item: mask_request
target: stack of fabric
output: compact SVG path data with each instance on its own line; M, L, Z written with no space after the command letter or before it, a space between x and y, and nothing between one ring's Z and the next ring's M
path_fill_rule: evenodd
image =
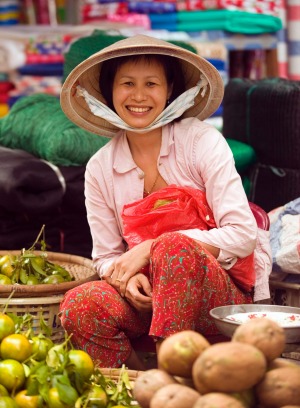
M33 35L26 40L23 51L24 57L24 63L18 66L16 70L11 73L11 79L16 87L10 94L10 107L21 97L37 93L44 93L59 96L61 87L61 81L63 74L63 69L64 59L63 54L70 42L70 36L58 33L50 35Z
M85 24L88 23L103 22L104 20L114 22L121 22L130 25L142 27L145 29L149 29L151 24L150 25L150 20L146 14L141 13L137 12L133 12L129 10L127 1L103 0L86 0L81 2L81 7L80 11L81 19L81 23Z
M20 14L21 5L19 0L0 0L0 26L12 25L19 24L21 15Z
M268 212L293 200L300 196L300 141L299 137L300 119L300 81L295 81L282 78L267 78L262 80L236 79L231 79L226 86L223 104L223 133L226 138L231 138L248 144L254 148L257 160L250 172L251 185L250 200L259 205Z
M239 0L197 0L192 1L188 0L180 0L176 1L156 1L152 2L132 1L127 2L129 11L134 12L147 13L150 17L152 29L159 29L164 28L173 31L179 31L194 32L206 30L225 30L230 32L250 34L259 34L278 31L282 26L281 20L278 16L278 0L269 1L265 0L252 1L247 0L243 1Z
M150 14L151 28L155 29L166 28L171 31L181 31L194 32L206 30L223 30L236 33L251 34L260 34L278 31L282 26L281 20L277 17L265 14L251 13L244 11L221 9L217 10L181 11L175 13L155 14Z

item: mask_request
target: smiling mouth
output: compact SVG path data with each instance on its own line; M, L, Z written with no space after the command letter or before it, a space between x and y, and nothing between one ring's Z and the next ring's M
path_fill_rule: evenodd
M146 108L138 107L127 107L128 110L135 113L143 113L147 112L151 110L151 108L147 107Z

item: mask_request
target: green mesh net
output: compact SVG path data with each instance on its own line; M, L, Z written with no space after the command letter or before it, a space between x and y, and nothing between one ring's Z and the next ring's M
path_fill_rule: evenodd
M82 129L69 120L62 111L59 99L53 95L45 94L33 94L19 99L12 107L8 114L0 120L0 145L14 149L22 149L38 157L46 160L58 166L68 166L85 165L91 156L98 150L107 143L110 139L98 136Z

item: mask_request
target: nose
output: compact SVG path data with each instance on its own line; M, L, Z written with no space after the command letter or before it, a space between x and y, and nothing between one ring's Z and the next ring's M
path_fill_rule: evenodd
M132 95L131 97L136 101L140 102L146 99L147 96L146 95L145 88L142 86L140 86L136 85L133 90Z

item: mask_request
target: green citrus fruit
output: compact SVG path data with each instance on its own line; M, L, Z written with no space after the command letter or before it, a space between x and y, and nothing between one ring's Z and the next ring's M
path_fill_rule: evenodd
M32 356L35 360L40 361L44 360L46 357L50 348L53 347L54 344L50 338L34 336L31 340L32 344Z
M49 389L48 396L48 407L51 408L73 408L75 405L76 400L78 399L78 394L74 387L73 389L74 391L72 397L68 392L68 397L73 399L73 401L71 404L67 404L61 401L58 391L56 387L53 387Z
M12 284L12 283L11 279L7 276L3 274L0 274L0 285L8 285Z
M36 256L32 259L34 259L34 263L37 264L42 270L45 266L45 258L42 256Z
M87 407L90 408L104 408L107 406L108 400L106 392L105 392L101 386L94 385L90 390L87 395L87 402L88 400Z
M25 372L22 364L16 360L12 359L5 359L0 361L0 384L4 386L9 392L15 389L20 389L23 385L25 381ZM1 404L0 407L1 408Z
M65 280L61 275L57 274L55 275L51 275L45 278L43 281L44 284L57 284L65 282Z
M4 313L0 313L0 342L7 336L13 334L15 331L15 324L11 317L10 317Z
M0 394L1 398L3 396L9 396L9 394L6 388L1 384L0 385Z
M4 263L1 268L1 273L6 276L10 278L11 278L14 272L14 268L11 263L11 261L8 261Z
M2 396L4 397L0 397L0 408L19 408L16 403L11 397L7 396Z
M38 408L40 405L41 407L42 400L41 396L36 395L30 396L27 395L27 390L21 390L23 391L19 391L15 396L14 399L17 404L18 407L23 408Z
M11 256L8 254L4 254L6 255L2 255L0 258L0 268L2 268L2 265L6 263L7 262L11 261Z
M92 359L89 354L82 350L78 350L74 349L75 350L70 350L68 353L69 360L74 369L74 372L78 373L81 377L85 380L89 379L94 370L94 364Z
M38 279L35 275L29 275L27 281L26 280L26 285L35 285L40 283Z
M20 362L24 361L30 357L32 353L32 345L26 336L18 333L14 333L7 336L3 339L0 345L0 351L2 359L14 359Z

